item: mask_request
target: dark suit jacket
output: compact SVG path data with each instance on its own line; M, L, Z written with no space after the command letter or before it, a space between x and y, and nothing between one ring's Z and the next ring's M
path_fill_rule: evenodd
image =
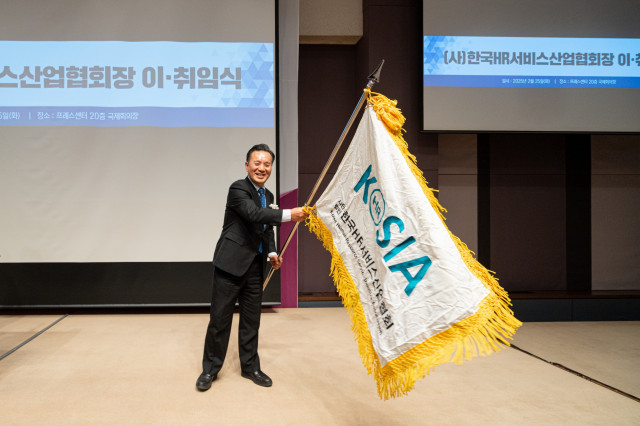
M262 240L264 264L266 268L266 254L277 251L272 227L281 224L282 216L282 211L277 209L261 208L259 194L248 177L233 183L229 189L222 232L215 249L213 261L214 266L234 276L244 276L258 252L259 246ZM273 203L274 197L272 193L265 188L266 202L267 206Z

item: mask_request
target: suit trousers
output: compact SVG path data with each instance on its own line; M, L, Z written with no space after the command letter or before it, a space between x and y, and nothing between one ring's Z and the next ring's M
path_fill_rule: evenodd
M203 361L203 372L216 375L222 367L227 351L236 299L239 306L239 319L238 342L240 363L243 372L250 373L260 369L260 363L258 353L258 332L260 324L262 298L263 270L263 256L259 253L253 261L247 272L241 277L237 277L214 267L212 298L210 313L210 319L206 334Z

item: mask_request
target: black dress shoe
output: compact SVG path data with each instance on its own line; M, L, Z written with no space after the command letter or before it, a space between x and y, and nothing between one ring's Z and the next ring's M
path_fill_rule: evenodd
M246 378L252 381L259 386L268 387L272 386L272 381L265 373L260 370L255 371L250 373L244 372L241 373L242 377Z
M213 381L217 379L217 374L213 374L213 375L206 373L203 372L199 377L196 383L196 385L197 389L201 391L205 391L209 389L210 388Z

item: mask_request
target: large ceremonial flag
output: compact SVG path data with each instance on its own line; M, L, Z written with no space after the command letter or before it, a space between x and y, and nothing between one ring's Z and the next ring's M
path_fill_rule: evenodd
M352 141L333 179L310 212L308 225L332 255L331 274L345 306L351 314L352 326L364 365L376 380L380 397L385 399L407 393L415 383L436 365L452 361L459 363L476 355L484 355L499 350L510 339L521 324L513 315L507 293L499 286L494 276L475 259L465 244L452 234L445 225L441 207L417 166L402 136L403 118L395 102L366 89L368 104Z

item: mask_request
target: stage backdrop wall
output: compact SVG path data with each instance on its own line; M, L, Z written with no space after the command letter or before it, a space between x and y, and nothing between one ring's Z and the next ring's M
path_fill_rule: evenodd
M394 1L363 1L364 36L355 46L301 45L300 138L300 169L301 193L311 187L322 167L325 158L352 110L364 79L382 58L386 60L380 82L375 89L397 100L407 120L405 137L431 187L440 189L439 197L448 211L445 215L452 231L470 245L483 264L496 272L502 286L516 297L560 297L569 314L553 318L570 319L577 302L571 300L572 295L595 297L603 291L612 292L601 297L615 297L619 290L624 298L640 289L640 277L635 260L640 254L640 248L633 240L640 222L634 218L639 206L638 187L639 135L539 132L468 133L421 133L423 84L421 0ZM321 246L312 237L301 242L301 292L308 296L336 292L329 275L330 260ZM333 91L314 90L314 82L322 76L329 79ZM314 110L325 111L320 123L311 116ZM326 73L320 64L328 64ZM333 116L340 109L340 117Z

